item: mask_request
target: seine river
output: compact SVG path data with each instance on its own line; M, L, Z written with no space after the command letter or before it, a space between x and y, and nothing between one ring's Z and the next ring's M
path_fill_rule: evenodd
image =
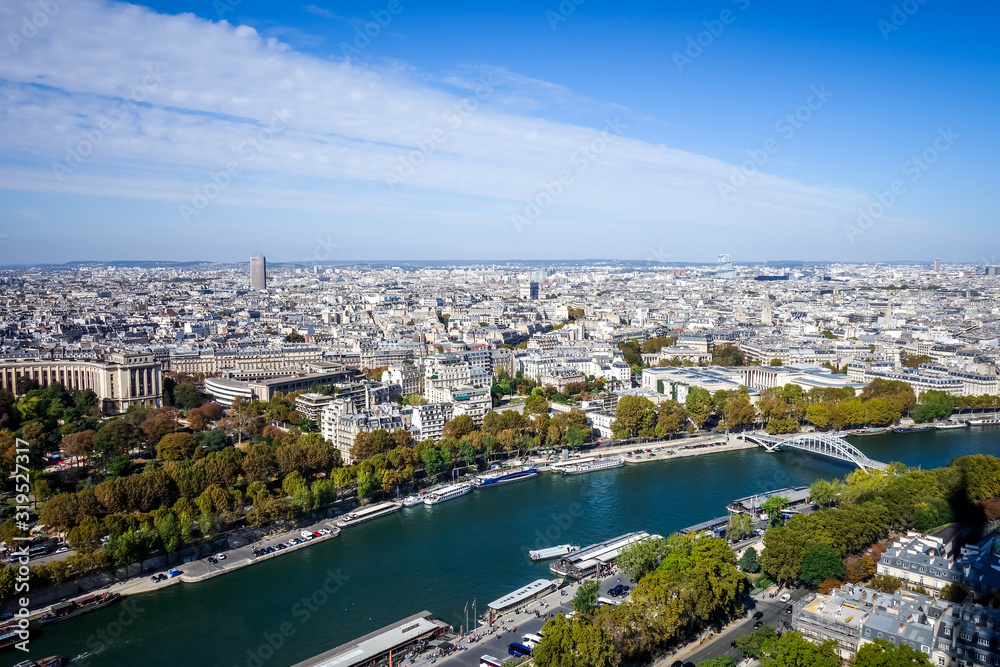
M433 507L417 506L343 531L340 537L201 583L175 585L45 629L31 640L32 658L58 654L74 658L73 664L167 666L290 665L424 609L456 627L465 623L464 607L476 598L480 612L491 601L535 579L548 576L547 565L528 561L526 550L568 542L585 545L639 529L662 535L724 514L727 502L754 493L841 476L851 470L843 465L789 452L771 454L755 449L648 463L584 475L562 476L546 474L531 480L479 491ZM871 458L929 468L943 466L954 456L978 453L995 454L1000 443L1000 428L977 428L853 438L852 442ZM7 650L7 661L22 659L19 652ZM287 640L277 642L283 624ZM271 651L268 637L280 647Z

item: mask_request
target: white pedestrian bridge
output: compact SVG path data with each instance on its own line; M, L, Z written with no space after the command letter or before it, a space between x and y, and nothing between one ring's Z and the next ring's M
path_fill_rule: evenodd
M809 453L850 463L862 469L874 469L883 470L887 468L887 464L882 462L870 459L861 451L838 435L825 433L813 432L780 437L761 433L750 433L739 436L748 441L756 443L768 451L786 450Z

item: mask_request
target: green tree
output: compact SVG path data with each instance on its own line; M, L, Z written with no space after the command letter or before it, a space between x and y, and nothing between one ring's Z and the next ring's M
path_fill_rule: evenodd
M658 567L661 560L668 550L667 541L661 538L649 538L632 544L624 548L615 561L616 565L633 580L637 582L644 576Z
M832 421L829 406L824 403L816 403L808 406L806 412L806 420L817 429L823 430L829 427Z
M930 667L931 663L927 655L904 643L897 646L885 639L875 638L872 642L864 644L858 651L853 662L853 667L906 667L911 666L916 667L923 666Z
M803 559L800 577L804 582L810 585L816 585L823 581L830 580L837 580L842 581L846 579L847 572L840 554L833 546L822 542L810 546L806 551Z
M947 584L940 590L940 597L945 600L959 604L963 603L969 595L969 589L964 585L956 583L957 584Z
M837 652L838 646L836 641L830 640L816 644L804 638L799 632L789 631L782 634L780 638L766 643L760 660L763 667L842 667L842 662Z
M175 387L173 391L174 401L177 406L184 408L197 408L202 402L202 396L193 382L182 382Z
M595 581L585 581L580 585L571 602L571 609L584 616L589 617L593 615L597 610L598 606L597 599L599 595L599 582Z
M761 509L763 509L772 524L780 519L782 512L789 504L789 499L784 496L773 495L764 500L761 504Z
M634 437L648 431L651 435L656 416L654 404L647 398L636 396L624 396L619 401L616 408L616 418L612 426L616 438L623 438Z
M758 628L755 628L751 633L737 637L734 641L735 647L739 650L746 656L759 659L763 654L766 646L770 643L773 648L773 643L776 638L776 632L773 626L765 624Z
M703 660L696 663L696 667L735 667L736 663L732 657L728 655L722 655L714 658Z
M760 570L760 564L757 557L757 550L753 547L748 547L744 552L739 561L739 566L744 572L755 573Z
M689 391L685 400L685 406L688 414L693 422L699 429L703 427L712 410L712 399L711 394L708 390L697 387L692 387Z
M732 515L726 531L728 537L732 540L739 540L755 532L757 528L756 522L750 514L741 512Z
M615 662L615 647L611 637L600 628L580 618L567 619L565 615L559 614L546 622L542 629L542 641L534 648L532 661L538 667L611 667Z
M926 422L949 417L953 412L955 405L954 397L946 391L930 390L922 394L920 402L915 405L911 412L912 419L918 422Z

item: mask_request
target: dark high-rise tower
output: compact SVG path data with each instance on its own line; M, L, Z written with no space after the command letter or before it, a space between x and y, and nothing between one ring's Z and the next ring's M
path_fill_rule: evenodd
M250 260L250 275L251 289L258 291L265 290L267 285L266 272L266 261L264 256L253 256Z

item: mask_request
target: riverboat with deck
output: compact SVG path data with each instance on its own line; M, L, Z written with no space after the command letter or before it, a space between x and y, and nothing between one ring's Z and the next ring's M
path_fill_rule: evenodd
M353 511L336 520L336 525L341 528L359 524L400 510L403 506L401 502L391 501L367 506Z
M429 506L450 500L472 492L472 486L466 483L462 483L440 488L427 494L423 501L425 505Z
M474 478L473 483L476 488L484 488L492 486L515 482L538 476L539 472L537 468L529 466L518 466L518 467L503 469L498 469L485 473Z
M53 605L47 613L43 614L39 620L43 624L48 624L63 621L104 607L112 604L120 599L120 595L116 593L105 593L97 595L89 595L73 600Z

